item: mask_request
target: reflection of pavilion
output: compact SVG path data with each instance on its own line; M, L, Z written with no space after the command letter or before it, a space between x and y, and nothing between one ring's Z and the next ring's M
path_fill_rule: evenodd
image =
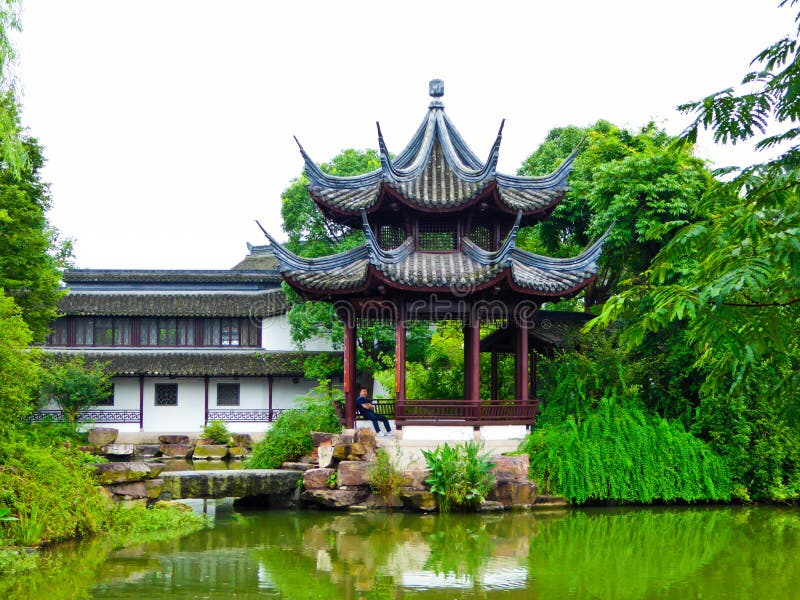
M365 245L324 258L304 259L290 252L270 237L284 280L305 298L332 302L345 327L344 363L347 427L354 426L356 386L356 333L359 320L391 320L396 328L396 369L395 386L397 428L450 425L482 431L493 426L530 426L539 403L531 389L531 331L536 325L536 311L542 303L573 297L594 280L603 239L572 259L555 259L530 253L515 246L519 227L534 224L548 217L563 197L575 152L551 175L540 177L509 176L496 172L502 127L485 163L475 157L444 111L442 81L431 81L432 100L427 115L408 146L392 159L379 129L381 167L365 175L341 178L323 173L301 147L313 199L330 221L364 229ZM405 378L406 322L412 320L460 320L463 324L465 369L463 398L454 400L407 399ZM490 400L480 398L480 325L492 321L505 324L505 333L496 337L497 346L514 352L514 398L498 400L495 374ZM489 344L493 365L496 373L496 348Z

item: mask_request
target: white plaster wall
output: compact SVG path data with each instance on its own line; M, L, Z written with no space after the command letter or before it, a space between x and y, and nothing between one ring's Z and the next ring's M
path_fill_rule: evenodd
M262 346L265 350L274 351L296 351L297 349L291 339L290 326L288 320L288 316L285 314L263 319L262 326ZM313 338L304 343L303 350L308 351L332 351L333 347L330 339L321 337L317 338Z
M202 378L145 378L144 385L144 430L151 432L169 432L198 431L204 426L205 412L205 399L204 382ZM178 406L155 406L155 383L178 384Z
M112 381L114 385L114 407L95 407L96 410L102 410L106 408L110 408L122 410L139 410L139 382L138 378L128 377L113 377Z
M316 381L309 380L302 378L280 377L275 377L273 381L273 402L272 406L274 409L285 408L296 408L298 405L295 400L297 396L306 395L311 389L317 385Z

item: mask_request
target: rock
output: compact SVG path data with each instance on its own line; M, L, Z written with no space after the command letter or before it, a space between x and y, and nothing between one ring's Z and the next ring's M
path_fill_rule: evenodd
M164 470L166 465L163 463L154 461L147 463L150 469L149 477L154 478L158 477L163 470Z
M159 509L176 509L182 512L192 512L192 508L189 506L181 502L164 500L159 500L154 504L154 508Z
M120 483L109 486L110 491L116 496L121 496L130 499L147 498L146 484L145 481L137 481L139 482Z
M391 496L388 498L388 502L384 502L380 495L372 492L362 503L361 505L366 508L399 508L404 505L398 496Z
M248 470L185 471L177 472L162 472L161 477L164 481L163 494L174 499L181 498L222 498L229 497L240 498L250 496L267 495L292 496L296 491L298 482L304 476L300 471L291 470L246 469Z
M281 464L281 469L293 470L298 471L305 471L310 469L315 468L315 465L305 462L285 462Z
M497 501L508 507L529 507L535 502L538 490L538 486L533 482L503 481L498 481L488 495L488 500Z
M198 438L194 443L194 447L200 446L213 445L215 444L214 440L213 440L209 438Z
M314 503L324 507L335 508L343 508L358 504L364 500L369 496L369 490L364 489L348 490L315 489L304 491L300 497L302 501Z
M97 427L88 431L88 442L97 447L102 447L115 442L119 433L118 429L106 427Z
M504 504L500 502L487 500L482 504L478 507L478 512L499 512L504 510L505 508Z
M249 450L245 447L239 446L235 446L228 449L228 456L232 459L237 459L237 460L246 458L249 454Z
M308 490L315 489L323 489L328 487L328 481L331 475L337 471L331 468L318 468L306 470L303 476L304 487Z
M158 456L160 453L160 444L136 444L134 447L134 457L139 458L152 458Z
M168 471L185 471L193 469L193 465L189 460L185 459L170 459L167 457L162 457L162 460L166 459L166 462L163 462L164 468L163 470Z
M333 458L338 461L349 460L363 460L372 451L359 444L354 443L350 444L341 444L334 447L333 454Z
M435 495L429 491L410 490L405 488L401 488L398 494L403 506L415 510L423 512L432 512L437 510L438 506Z
M194 460L203 459L220 459L225 458L228 454L228 447L225 445L213 445L210 444L206 445L199 445L194 448L192 457Z
M555 496L538 496L533 504L533 508L537 509L550 508L562 508L568 506L568 502L565 497Z
M341 445L348 445L354 443L354 433L348 432L349 433L335 434L330 438L330 445L334 446Z
M312 431L311 434L313 444L316 448L324 444L327 445L331 445L330 442L331 440L336 434L325 432L318 432Z
M152 499L157 499L161 494L163 490L164 486L164 479L149 479L144 482L146 490L146 494L147 498Z
M527 482L529 477L529 456L525 454L518 455L493 457L491 460L494 464L490 471L495 476L495 480L499 482L508 481Z
M79 446L77 449L82 452L95 455L99 454L98 449L97 447L90 445L85 445L83 446Z
M231 436L232 442L235 447L250 448L253 444L253 440L251 435L246 433L232 433Z
M160 435L158 439L163 444L172 444L189 445L189 437L186 435Z
M109 444L102 447L102 453L107 456L114 457L131 457L134 453L134 444Z
M192 452L193 448L187 444L171 443L162 443L160 447L160 452L165 456L173 458L187 458ZM170 437L168 436L160 436L163 437ZM174 437L180 437L179 435Z
M371 464L367 462L357 461L343 461L338 464L338 471L337 482L340 487L361 486L369 486L370 482L369 471Z
M95 472L101 484L118 483L137 481L143 480L149 476L150 472L149 466L143 462L112 462L95 465Z
M373 450L377 447L376 432L372 429L364 428L360 428L355 432L354 441L358 444L369 450Z
M318 449L318 466L322 468L329 467L333 465L334 461L333 456L334 448L330 446L320 446Z
M122 500L116 505L119 507L125 509L129 509L137 507L146 508L147 504L147 498L142 498L140 499L128 499Z
M402 472L404 482L402 486L415 490L420 490L420 491L429 489L429 485L425 481L430 477L430 473L429 469L407 469Z

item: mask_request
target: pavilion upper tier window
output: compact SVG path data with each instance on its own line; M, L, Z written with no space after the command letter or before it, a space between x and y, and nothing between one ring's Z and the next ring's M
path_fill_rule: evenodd
M397 224L384 224L377 227L377 236L380 247L385 250L391 250L400 246L405 240L407 236L406 235L405 227Z
M473 226L468 235L469 239L484 250L491 251L495 249L495 243L492 228L486 225L473 225Z
M456 251L458 242L457 237L457 221L427 220L420 219L418 225L417 250L421 251L440 252Z

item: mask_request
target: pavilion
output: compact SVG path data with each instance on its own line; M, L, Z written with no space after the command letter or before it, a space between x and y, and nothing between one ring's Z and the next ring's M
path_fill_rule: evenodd
M398 429L424 428L448 426L489 433L491 429L532 426L538 404L530 378L536 364L531 351L548 340L539 309L543 303L571 298L594 281L604 236L574 258L549 258L516 247L518 229L546 219L563 198L577 148L552 175L531 178L496 172L503 124L485 162L476 157L444 111L442 80L432 80L430 86L431 101L427 115L407 146L392 159L378 125L380 168L360 176L338 177L325 174L300 145L310 183L308 192L327 218L340 224L364 228L365 244L345 252L321 258L301 258L279 244L265 231L279 260L282 278L304 298L332 302L344 325L344 382L346 427L354 427L356 387L356 335L359 322L381 320L393 322L396 331L395 418ZM464 333L464 398L447 400L413 399L406 398L406 323L413 320L461 320ZM514 398L497 399L497 353L514 353ZM492 352L492 398L481 400L479 358L481 350ZM500 323L502 328L481 341L480 325L490 322Z

